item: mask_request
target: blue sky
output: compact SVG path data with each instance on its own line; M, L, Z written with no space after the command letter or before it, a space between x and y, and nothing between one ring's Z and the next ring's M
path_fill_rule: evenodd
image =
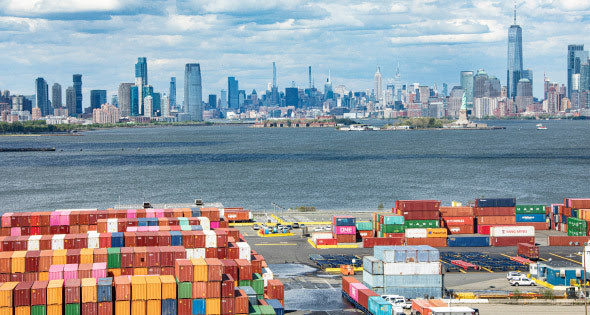
M134 65L139 55L148 57L149 80L158 92L167 92L170 76L177 76L179 101L182 95L184 63L199 62L202 68L204 96L227 88L227 76L235 76L239 81L241 89L263 91L272 79L272 62L277 61L278 84L281 89L294 83L301 88L307 86L307 67L311 65L316 86L322 86L330 69L334 86L343 85L352 90L372 89L375 69L379 65L385 81L393 76L398 62L404 82L432 85L435 81L440 88L445 81L451 87L459 83L459 71L483 69L499 78L504 86L506 79L507 30L512 21L512 1L417 0L409 1L394 1L222 0L213 1L193 0L106 0L96 1L74 0L0 0L0 89L22 94L34 94L34 79L42 75L50 85L58 81L64 89L71 84L72 73L83 73L84 103L88 106L90 89L107 89L110 98L120 82L134 82ZM518 22L523 28L524 48L524 66L534 70L535 96L542 96L543 72L554 81L565 83L567 44L586 44L586 50L590 49L590 0L531 0L518 2Z

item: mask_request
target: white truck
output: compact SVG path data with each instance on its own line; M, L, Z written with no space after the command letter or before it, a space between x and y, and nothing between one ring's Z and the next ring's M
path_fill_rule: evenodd
M513 286L535 286L536 284L535 282L525 276L523 276L519 278L514 278L510 280L510 285Z
M405 297L398 295L382 295L381 297L388 302L394 307L400 307L404 309L410 309L411 307L411 302L406 299Z

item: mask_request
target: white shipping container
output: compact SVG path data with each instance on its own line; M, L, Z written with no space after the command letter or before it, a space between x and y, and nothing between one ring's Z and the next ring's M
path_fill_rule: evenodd
M274 279L274 275L270 268L266 267L263 267L262 270L262 275L264 282L264 286L266 287L268 283L268 280L272 280Z
M107 232L110 233L114 233L118 232L118 222L117 218L109 218L111 219L107 219Z
M535 236L535 230L534 226L492 226L490 229L490 236L493 237L522 237Z
M210 220L206 217L197 217L199 220L201 227L202 225L203 230L210 230Z
M248 243L246 242L238 242L236 243L239 249L239 259L245 259L250 261L251 259L251 249Z
M329 239L333 238L332 233L330 232L313 232L311 236L313 242L316 243L318 239Z
M194 249L193 250L193 255L195 259L202 259L206 258L205 254L206 252L205 248L196 248Z
M195 258L194 255L194 250L191 248L185 248L186 254L186 259L191 259Z
M88 234L88 247L86 248L100 248L99 239L100 234L94 231L89 231Z
M52 237L52 250L63 250L64 248L64 244L65 234L57 234Z
M35 250L39 250L40 246L39 242L41 238L41 235L31 235L28 240L27 246L27 250L30 251Z
M427 238L427 229L423 228L410 228L405 230L405 237L408 238Z
M204 230L205 238L205 248L217 248L217 236L215 232L210 230Z
M225 216L224 208L218 208L220 216L220 218L224 218Z
M441 262L429 262L427 263L384 263L384 275L425 275L434 274L438 275L441 274Z

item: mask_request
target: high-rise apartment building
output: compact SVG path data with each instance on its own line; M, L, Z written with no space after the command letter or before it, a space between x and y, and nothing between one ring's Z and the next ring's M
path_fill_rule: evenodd
M531 82L527 79L523 78L523 79L519 80L517 87L517 94L515 98L516 108L516 112L522 112L526 111L526 107L533 104L533 93L532 86Z
M516 96L517 88L517 84L522 77L523 65L522 36L522 28L516 24L516 6L514 12L514 23L510 27L508 31L508 50L507 57L508 55L507 68L507 77L508 97L512 99Z
M208 96L208 100L209 108L213 109L217 107L217 98L216 94L211 94Z
M50 111L48 84L44 78L39 77L35 81L35 91L36 107L40 108L42 116L46 116L52 114Z
M55 108L62 108L63 105L62 100L62 88L60 84L56 83L54 83L52 87L52 107Z
M382 84L382 76L380 72L380 67L377 67L376 74L375 72L374 79L374 88L375 100L378 102L382 102L383 95Z
M147 58L145 57L138 57L138 61L135 65L135 77L137 78L141 78L142 80L142 84L144 85L148 85L148 77Z
M101 104L102 105L107 103L107 91L105 90L91 90L90 93L90 106L92 110L101 108Z
M473 88L474 80L474 72L472 71L461 71L460 75L461 75L460 79L461 85L466 95L466 101L468 105L468 109L473 106L473 96L474 86Z
M83 113L82 108L82 103L83 99L82 94L82 75L80 74L74 74L73 77L73 86L75 94L75 112L71 113L70 115L76 116L76 114L81 114Z
M135 84L131 83L122 83L119 85L118 92L118 96L119 108L121 117L127 117L131 116L131 87Z
M201 77L200 64L196 63L190 63L185 65L184 95L184 99L185 113L190 115L190 119L196 121L203 121L202 98L202 88Z
M228 108L227 97L227 91L223 89L220 92L220 108L222 109L226 109Z
M66 90L66 108L68 112L68 115L72 117L76 117L77 116L76 109L76 96L75 89L72 87L68 87Z
M573 79L574 74L579 74L583 63L587 62L588 58L588 51L584 51L584 45L568 45L567 74L567 95L569 99L571 96L571 92L575 90L573 88L574 84Z
M176 77L171 77L170 82L169 94L168 98L170 106L170 108L175 107L176 105Z
M292 88L286 88L285 91L285 96L286 106L292 106L298 109L299 105L298 88L294 87L290 87Z
M164 93L162 96L161 101L161 116L165 117L169 117L170 115L170 111L171 105L169 96Z
M228 105L229 109L238 109L239 107L239 97L238 93L239 89L238 84L238 80L235 79L235 77L228 77Z

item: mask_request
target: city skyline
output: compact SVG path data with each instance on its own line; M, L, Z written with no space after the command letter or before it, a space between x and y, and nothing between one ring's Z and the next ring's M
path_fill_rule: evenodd
M295 81L300 88L308 85L308 66L312 66L315 85L319 89L330 71L333 86L344 85L350 90L361 91L372 88L375 68L380 65L384 84L394 77L398 62L403 81L407 83L459 85L459 72L465 70L476 71L482 68L501 79L505 86L507 29L512 23L512 3L495 1L485 4L468 1L454 2L399 2L394 5L382 3L358 3L348 6L344 3L290 2L259 3L247 0L236 7L226 2L207 3L180 1L169 3L131 4L116 2L88 7L80 3L67 8L61 5L43 5L29 8L27 3L9 1L0 11L0 25L6 30L0 40L11 47L0 70L11 73L10 81L0 77L0 86L21 94L33 94L33 78L42 77L50 84L57 83L67 86L73 72L84 75L84 96L92 89L106 89L109 95L116 94L119 82L132 82L133 64L138 56L147 56L150 72L150 83L157 91L166 92L170 77L182 77L185 63L201 63L204 95L219 94L221 89L227 89L227 77L234 76L244 91L259 90L272 81L270 64L276 60L278 86L282 90ZM555 82L566 83L565 58L568 44L588 44L588 39L581 35L589 32L588 19L590 4L564 1L540 5L532 0L517 4L519 14L518 23L523 29L523 44L524 66L534 71L534 82L543 82L543 72ZM440 21L434 12L443 8L449 15ZM543 89L539 83L534 85L534 95L541 98ZM199 38L197 50L182 45ZM90 49L92 43L109 49ZM90 105L87 95L84 99L84 108ZM68 38L62 42L58 41L56 35ZM181 81L177 93L184 94ZM26 44L18 41L27 38Z

